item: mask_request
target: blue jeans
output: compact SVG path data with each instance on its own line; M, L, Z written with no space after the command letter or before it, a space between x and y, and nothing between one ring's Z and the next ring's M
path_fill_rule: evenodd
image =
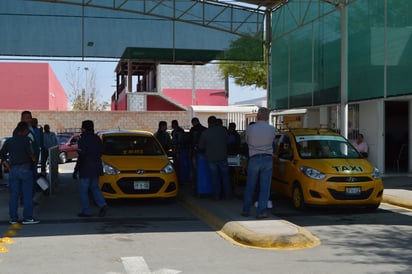
M226 199L232 199L232 189L230 180L229 169L228 165L227 160L223 160L225 161L208 162L208 166L209 170L212 189L212 194L215 199L219 199L221 195L222 188Z
M96 178L79 178L79 183L80 195L82 207L82 213L90 215L92 214L91 211L89 199L89 195L88 190L90 189L93 195L95 203L96 203L99 208L103 208L102 207L107 205L101 191L98 186L98 177Z
M253 202L253 196L254 196L257 183L259 183L258 206L256 211L256 215L264 214L266 209L270 194L271 181L273 164L272 163L272 155L261 154L250 157L248 163L247 176L247 180L244 194L243 207L243 213L250 213L250 208Z
M33 175L32 164L25 164L21 165L12 166L9 175L9 187L10 191L9 210L9 215L11 220L18 220L18 206L20 193L23 197L23 219L29 219L33 218Z

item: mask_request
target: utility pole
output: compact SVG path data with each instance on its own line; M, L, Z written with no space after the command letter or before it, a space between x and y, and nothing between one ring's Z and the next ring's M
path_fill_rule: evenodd
M86 67L84 68L85 72L85 93L87 97L87 109L89 112L90 108L90 96L89 91L87 87L88 81L87 77L88 67Z

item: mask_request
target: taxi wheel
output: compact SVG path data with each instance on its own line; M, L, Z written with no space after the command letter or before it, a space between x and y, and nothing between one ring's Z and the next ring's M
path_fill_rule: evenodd
M293 206L298 210L305 210L306 206L305 206L303 193L301 188L299 184L297 183L293 186L292 195Z
M376 205L369 206L365 208L365 211L369 213L371 213L377 211L378 207L379 209L380 204L376 204Z

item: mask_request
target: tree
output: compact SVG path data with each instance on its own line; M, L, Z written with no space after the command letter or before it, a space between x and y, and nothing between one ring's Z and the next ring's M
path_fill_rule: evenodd
M98 92L96 89L96 72L95 68L91 67L92 68L86 67L84 68L84 72L78 67L75 69L69 65L66 75L67 81L71 90L69 96L69 100L72 106L72 110L85 110L96 111L103 110L110 104L107 102L102 102L98 101Z
M244 86L253 86L262 88L266 89L267 85L266 70L266 66L263 62L247 61L242 62L240 61L234 61L228 62L220 63L219 67L222 72L226 77L228 76L232 77L237 85Z
M248 37L244 36L232 42L228 51L225 52L225 59L230 61L224 61L219 64L219 67L225 77L231 76L237 85L244 86L253 86L266 89L267 85L267 65L262 58L264 49L262 40L254 37Z

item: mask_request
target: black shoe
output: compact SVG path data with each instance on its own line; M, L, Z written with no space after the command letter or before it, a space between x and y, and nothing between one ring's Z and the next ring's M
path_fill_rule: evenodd
M241 216L245 217L249 217L250 215L250 214L246 212L243 212L242 211Z
M92 217L92 214L79 213L77 216L80 217Z
M99 217L104 217L107 213L107 206L103 206L103 208L102 206L98 214Z
M268 216L265 212L264 214L260 214L256 216L256 219L264 219L268 218Z

